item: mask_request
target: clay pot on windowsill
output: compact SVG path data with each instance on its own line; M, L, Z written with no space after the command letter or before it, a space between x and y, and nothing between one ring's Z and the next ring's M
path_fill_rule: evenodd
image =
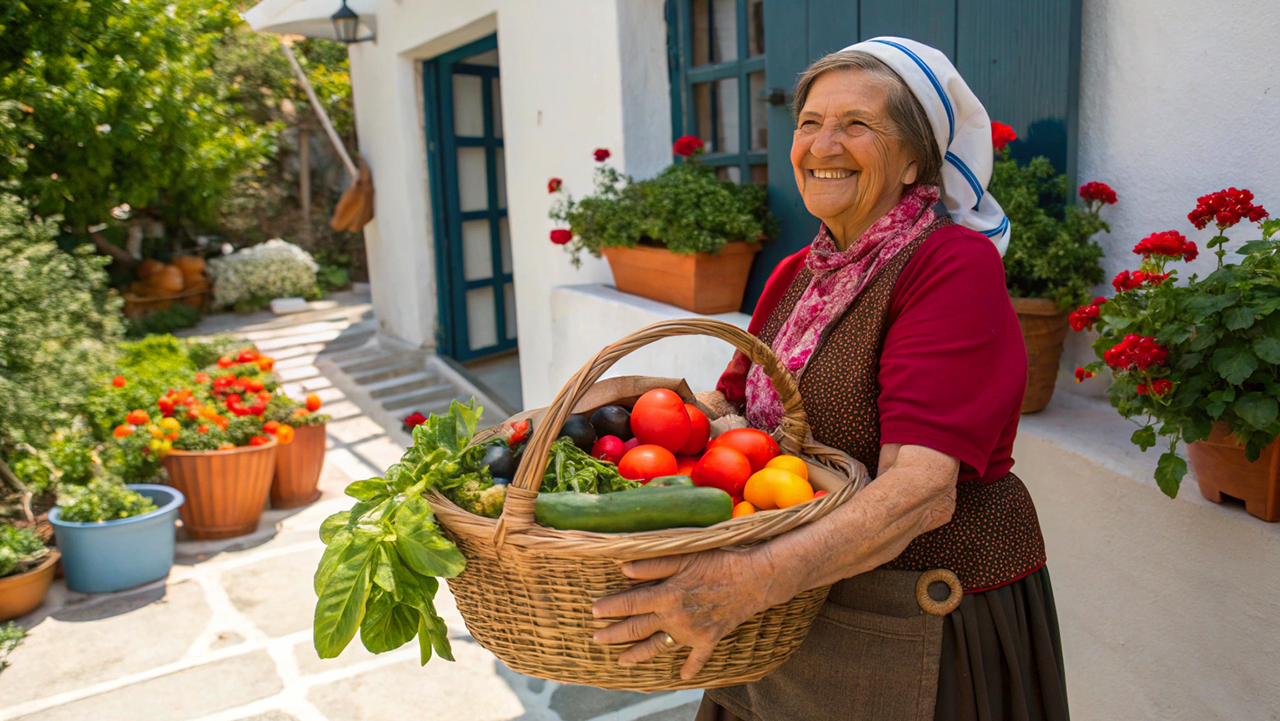
M601 249L610 265L618 289L623 292L670 304L698 314L713 314L737 311L741 305L752 260L760 248L760 243L728 242L719 253L677 254L661 246L639 245L632 248L608 247Z
M1021 411L1025 413L1038 412L1047 406L1053 395L1066 336L1069 330L1069 313L1061 311L1054 300L1039 298L1010 298L1021 328L1028 357L1027 384Z
M1256 461L1250 462L1246 459L1244 447L1238 444L1225 423L1215 421L1208 439L1188 444L1187 455L1196 475L1201 494L1210 501L1221 503L1224 496L1242 500L1248 513L1265 521L1272 522L1280 521L1280 438L1268 445Z
M297 427L293 442L278 448L276 460L275 475L270 491L271 504L273 508L293 508L311 503L320 497L318 484L325 457L325 425Z
M54 578L55 568L60 556L58 551L51 549L49 555L37 566L23 573L0 578L0 623L28 614L40 606Z
M277 442L273 438L269 444L210 451L172 451L161 460L169 476L169 484L183 493L187 502L179 510L187 535L194 539L228 538L252 533L256 529L271 486L276 467Z

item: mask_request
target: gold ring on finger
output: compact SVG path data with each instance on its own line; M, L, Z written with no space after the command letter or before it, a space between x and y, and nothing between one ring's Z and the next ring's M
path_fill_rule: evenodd
M668 633L665 633L662 642L663 646L668 650L673 649L678 646L678 642Z

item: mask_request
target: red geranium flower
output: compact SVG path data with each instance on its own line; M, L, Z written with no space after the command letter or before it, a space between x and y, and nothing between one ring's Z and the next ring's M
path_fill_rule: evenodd
M1148 395L1149 390L1147 384L1138 384L1136 387L1136 393L1139 395Z
M1095 373L1086 370L1082 367L1077 367L1074 373L1076 382L1080 383L1087 379L1095 376Z
M1112 204L1116 203L1118 199L1114 190L1104 183L1098 182L1090 182L1083 185L1079 188L1079 194L1081 198L1089 202L1099 202L1103 204Z
M1071 328L1076 331L1080 331L1091 328L1100 316L1100 308L1096 305L1082 306L1069 315L1069 320Z
M407 429L411 429L426 422L427 417L417 411L402 419L403 426Z
M112 385L117 388L124 388L127 384L127 380L123 376L117 375L112 380Z
M556 177L552 177L548 182L547 187L549 193L554 193L560 190L562 186L562 180Z
M993 121L991 122L992 140L995 150L1000 150L1006 147L1009 143L1018 138L1015 132L1010 126L999 122Z
M1252 203L1254 197L1250 190L1244 189L1238 190L1232 187L1197 198L1197 207L1188 215L1188 220L1198 229L1204 229L1210 222L1214 222L1220 231L1233 226L1246 218L1251 222L1258 222L1267 217L1269 213L1261 206L1257 206Z
M703 149L704 145L703 141L699 137L687 135L677 139L674 144L674 154L687 157L693 155Z
M1181 258L1185 256L1188 241L1181 233L1172 230L1151 234L1137 243L1132 251L1136 254L1141 255L1145 258L1149 258L1153 255L1159 255L1176 258ZM1196 250L1192 244L1192 258L1195 258Z
M194 377L195 382L198 384L205 384L210 382L210 377L206 373L202 372L198 372Z
M1118 293L1140 288L1145 285L1158 286L1170 277L1170 274L1164 274L1148 273L1144 271L1121 271L1113 280L1112 283Z
M1184 244L1183 255L1183 260L1189 262L1194 260L1198 255L1198 249L1196 245L1193 241L1188 241Z
M609 158L611 154L609 150L604 148L599 148L594 151L594 159L598 162L602 162Z
M566 229L555 229L550 232L550 239L554 244L561 245L569 243L572 239L573 235L571 231Z
M1104 352L1103 357L1105 363L1114 370L1121 371L1133 369L1143 370L1154 365L1161 365L1166 362L1168 355L1168 350L1155 342L1153 337L1146 337L1131 334L1114 347Z
M1154 396L1162 396L1171 391L1172 389L1172 382L1166 378L1159 378L1152 381L1151 386L1151 391Z

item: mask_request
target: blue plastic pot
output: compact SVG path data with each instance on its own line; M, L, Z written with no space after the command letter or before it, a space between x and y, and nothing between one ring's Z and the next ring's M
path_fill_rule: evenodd
M158 506L157 510L139 516L96 523L67 522L60 518L61 509L56 507L49 512L49 521L54 527L67 585L71 590L84 593L107 593L134 587L166 577L173 563L175 548L175 522L185 498L181 492L168 486L149 484L128 484L128 488L148 497Z

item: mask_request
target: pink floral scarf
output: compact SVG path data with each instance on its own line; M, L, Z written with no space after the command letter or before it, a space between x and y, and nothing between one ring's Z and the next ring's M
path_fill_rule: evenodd
M860 238L844 251L839 251L824 223L805 260L813 277L771 345L782 363L799 379L828 326L840 318L880 269L937 218L931 207L940 198L937 186L918 184L905 193L897 205L868 228ZM779 425L784 415L783 403L762 368L753 364L748 374L746 385L746 418L753 427L772 430Z

